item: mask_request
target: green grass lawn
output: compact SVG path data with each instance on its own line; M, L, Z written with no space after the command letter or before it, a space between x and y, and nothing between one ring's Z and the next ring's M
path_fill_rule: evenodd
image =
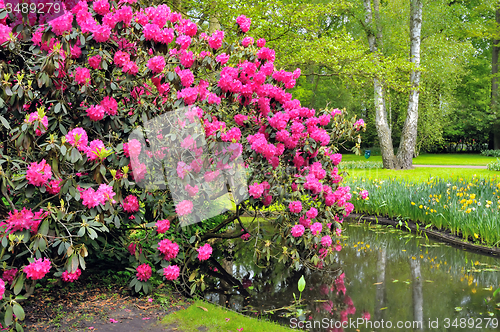
M231 331L235 332L237 331L274 332L291 331L291 329L271 322L245 316L212 304L197 299L191 306L186 309L172 313L166 316L161 322L167 326L174 326L178 331L191 332L205 331L210 332Z
M400 170L378 169L357 169L347 170L347 173L352 177L362 177L366 179L372 178L373 179L389 179L387 178L405 179L420 182L427 180L432 177L435 178L449 179L470 178L475 175L480 178L491 178L495 177L500 183L500 172L492 171L485 169L450 168L416 168L409 170Z
M413 164L430 165L472 165L485 166L489 163L496 160L496 158L492 157L483 156L479 154L423 154L413 159ZM352 154L344 154L342 160L345 161L382 161L382 157L380 155L374 156L370 156L370 159L365 159L364 155L359 156Z

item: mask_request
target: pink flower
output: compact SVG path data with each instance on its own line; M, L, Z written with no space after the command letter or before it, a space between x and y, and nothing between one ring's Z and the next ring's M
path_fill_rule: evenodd
M211 182L215 180L219 175L219 170L215 170L217 171L208 171L204 174L204 178L206 182Z
M222 45L222 44L224 37L224 31L221 31L217 30L209 37L208 42L209 46L214 49L216 50L220 48Z
M248 118L247 116L240 114L238 114L234 116L234 119L236 123L240 126L244 126L244 122L248 120Z
M111 29L108 25L104 24L102 25L97 25L93 30L93 38L96 42L101 43L108 41L111 34Z
M37 186L41 186L45 184L51 178L52 174L50 165L47 164L45 158L39 163L35 162L31 163L27 170L26 178L30 184Z
M118 323L118 320L111 318L110 319L110 323Z
M244 39L243 37L242 44L244 47L248 47L248 46L253 44L254 43L254 39L251 37L245 37Z
M12 33L12 29L8 26L0 23L0 45L10 40L10 34ZM5 47L7 47L6 45Z
M164 258L168 261L169 261L177 257L179 251L179 247L177 243L173 242L168 239L164 239L158 243L158 250L166 256Z
M136 249L136 244L134 243L130 243L128 247L127 248L127 249L131 255L135 255Z
M316 208L312 207L308 212L307 210L306 216L310 219L315 219L318 214L318 210Z
M38 112L34 112L29 114L25 120L26 123L30 123L31 124L37 121L39 122L37 127L36 128L35 127L37 136L39 136L43 133L45 133L48 128L48 118L49 117L45 116L41 119L40 120Z
M88 68L77 67L74 72L74 78L77 83L81 85L90 85L91 81L91 79L90 72Z
M181 46L179 47L183 50L187 49L190 45L192 40L191 37L190 37L186 35L182 35L178 37L177 36L176 43L177 44Z
M221 65L223 65L227 63L229 59L229 55L225 54L227 53L223 53L221 54L216 57L216 61L221 63Z
M146 264L142 264L137 267L137 273L136 275L138 280L145 281L149 280L152 274L152 270L150 265Z
M165 58L162 56L156 56L148 60L147 66L153 73L157 74L162 72L166 64L165 62Z
M207 260L209 259L211 254L212 254L212 249L209 243L204 244L204 245L197 249L198 253L198 258L200 261Z
M103 119L105 113L105 109L102 106L98 105L93 105L86 109L87 114L92 121L98 121Z
M364 128L366 125L363 119L361 119L357 120L354 124L354 128L358 131L362 128Z
M36 259L31 263L23 268L23 272L26 273L26 277L31 279L33 280L37 280L41 279L47 274L51 267L51 263L49 259L45 258L44 257L42 262L42 258L38 258L40 259Z
M184 162L183 161L179 161L177 165L177 175L182 179L191 171L191 167Z
M292 213L300 213L302 209L302 205L300 201L293 201L289 204L289 208Z
M264 47L266 43L266 40L263 38L261 38L257 40L257 46L260 48Z
M52 30L56 35L60 36L67 32L71 31L72 27L72 24L74 16L69 12L66 12L65 14L58 17L49 21L50 26L51 24Z
M68 133L65 137L67 142L71 145L75 147L80 151L84 151L87 146L88 142L88 138L87 133L83 128L79 128L77 127L68 132Z
M73 273L69 273L67 270L63 272L62 276L62 280L66 282L73 282L77 280L80 276L81 275L81 271L78 267Z
M190 68L193 64L195 60L195 58L192 51L186 52L188 51L183 51L180 56L180 63L186 68Z
M241 235L241 239L245 241L249 240L251 236L249 233L244 233L246 234Z
M370 313L365 311L364 313L363 311L361 318L366 320L370 320L371 316Z
M127 63L130 62L130 54L127 53L122 51L117 51L114 56L114 61L117 66L122 67Z
M93 3L93 8L96 13L103 16L109 13L110 7L108 0L98 0Z
M123 210L129 213L133 213L138 211L139 209L139 204L138 199L136 196L132 195L128 195L124 200L122 204Z
M190 201L188 200L184 200L177 204L176 209L176 213L180 216L188 215L188 214L192 213L193 205L194 204Z
M368 198L369 194L367 190L362 190L359 194L362 199L364 199L364 200Z
M32 233L36 233L38 229L40 223L48 214L48 212L44 212L41 208L37 213L33 213L31 209L26 209L25 206L20 212L16 208L13 212L9 210L8 217L5 221L0 223L2 226L6 224L7 226L5 230L6 232L10 230L12 232L21 231L24 229L30 230Z
M5 292L5 284L4 280L0 279L0 300L2 299Z
M156 222L155 226L157 227L157 232L161 234L165 233L170 227L170 222L168 219L164 219Z
M179 276L180 272L180 268L176 265L172 265L165 267L163 271L164 271L163 273L166 279L169 280L176 280Z
M45 184L46 190L49 194L54 195L59 193L61 188L59 185L62 180L60 179L56 180L53 180L49 182L49 185Z
M322 228L322 224L320 222L316 222L312 224L310 230L311 228L311 232L313 235L317 235L321 232Z
M297 224L292 227L291 232L292 236L297 237L299 237L303 235L305 231L305 229L303 225Z
M342 159L342 155L337 153L338 154L334 154L330 156L331 161L333 162L336 167L339 163L340 163Z
M258 184L256 181L254 184L249 186L249 194L255 198L256 199L261 197L264 191L264 188L262 184Z
M239 15L241 16L237 17L236 21L240 27L240 28L244 33L248 32L249 29L251 24L251 19L250 19L243 15Z
M12 269L9 269L4 271L2 277L2 279L8 283L8 284L12 284L13 281L18 271L17 267Z
M104 110L107 114L112 115L116 115L117 113L118 105L116 100L112 97L107 96L101 101L100 105Z
M188 184L186 184L185 189L191 197L193 197L198 193L199 189L197 185L194 186L194 187Z
M99 155L103 152L106 151L104 144L101 140L94 140L90 143L88 148L86 148L86 152L88 160L95 160L99 158L100 159Z
M126 156L130 156L132 158L136 158L139 156L142 149L142 146L140 142L136 139L130 139L127 144L126 142L124 145L124 152Z
M325 247L330 247L332 243L332 240L330 236L328 235L324 236L323 236L321 240L321 244Z

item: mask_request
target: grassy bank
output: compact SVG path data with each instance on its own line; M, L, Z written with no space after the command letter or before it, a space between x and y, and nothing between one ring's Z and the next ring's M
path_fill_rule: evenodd
M393 177L383 172L352 172L353 176L349 177L346 182L355 193L365 189L369 191L370 195L368 200L363 200L354 195L352 201L357 212L373 215L382 215L394 218L408 219L449 231L471 241L490 246L500 246L500 176L468 176L470 171L479 171L475 170L460 169L456 174L436 175L431 179L425 174L421 174L417 177ZM435 173L441 170L426 169Z
M271 331L275 332L288 331L292 330L288 328L271 322L248 317L215 305L197 299L189 308L168 314L161 322L167 327L174 326L180 331L188 332L193 331L193 332L204 331L210 332L229 331L253 331L257 332L264 331Z
M423 154L413 159L413 164L418 165L467 165L484 166L493 161L497 159L490 156L483 156L479 154ZM352 154L343 154L343 161L364 161L381 162L383 158L379 155L373 155L368 159L365 158L364 155L359 156Z
M461 178L470 178L474 177L483 178L495 178L500 182L500 173L498 172L485 169L450 168L416 168L409 170L370 169L347 169L346 172L352 177L370 179L368 178L377 179L401 179L421 182L426 181L432 178L439 178L447 180L457 180Z

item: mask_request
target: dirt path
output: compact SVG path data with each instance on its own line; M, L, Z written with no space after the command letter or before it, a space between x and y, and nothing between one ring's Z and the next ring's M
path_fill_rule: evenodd
M46 331L51 332L103 331L110 332L161 332L180 331L173 325L166 327L160 324L160 320L167 314L184 308L189 305L180 295L171 295L163 299L161 304L151 298L146 297L138 298L130 295L126 288L102 288L83 289L79 288L70 292L63 289L55 289L51 292L39 291L30 301L23 304L26 314L26 318L23 326L25 331L36 332Z

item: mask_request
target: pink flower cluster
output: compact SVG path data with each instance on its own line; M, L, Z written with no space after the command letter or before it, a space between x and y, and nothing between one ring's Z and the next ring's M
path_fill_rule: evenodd
M13 280L14 280L16 275L18 271L17 267L12 269L9 269L4 271L2 277L2 279L8 283L8 284L12 284Z
M83 205L89 208L93 208L99 205L105 205L107 201L113 204L117 202L113 198L115 194L112 187L106 184L101 184L97 190L90 188L84 189L78 186L77 189L79 190Z
M86 151L87 146L88 142L88 136L86 131L82 128L77 127L68 132L66 136L65 137L67 142L71 145L75 147L80 151Z
M198 253L198 258L200 261L207 260L209 259L212 253L212 247L210 246L211 245L207 243L197 249Z
M31 263L23 268L23 272L26 273L26 277L31 279L34 280L38 280L43 278L49 271L51 267L51 263L49 259L45 258L38 258L40 259L36 259Z
M80 276L81 275L81 271L80 268L77 268L73 273L69 273L67 270L63 272L62 276L62 280L66 282L73 282L77 280Z
M305 231L305 227L303 225L299 224L295 225L294 225L291 230L291 233L293 237L299 237L303 235Z
M149 280L149 279L152 275L152 269L150 265L146 264L142 264L137 267L137 271L136 275L138 280L143 281L145 282Z
M364 200L368 199L369 194L367 190L363 190L359 192L360 197Z
M192 201L188 200L183 200L177 204L176 209L175 209L178 216L183 216L192 213L193 208L193 204Z
M33 213L31 209L26 209L25 207L19 212L16 208L13 212L11 211L8 212L8 217L4 222L0 223L1 226L6 225L5 231L9 231L13 232L20 231L25 230L23 229L29 230L33 233L37 232L39 224L48 214L48 212L43 212L42 208L37 212Z
M158 250L166 256L164 256L165 260L169 261L177 257L179 251L179 247L177 243L173 242L168 239L164 239L158 243Z
M180 268L176 265L171 265L164 268L163 273L166 279L169 280L176 280L179 276L180 272Z
M90 72L88 68L77 67L74 72L74 78L75 80L78 84L86 86L91 84L91 77Z
M47 164L45 159L41 159L43 160L39 163L35 162L31 163L27 170L26 178L30 184L37 186L41 186L45 184L51 178L52 174L51 167Z
M291 203L290 201L289 208L290 212L295 213L300 213L302 210L302 205L300 201L292 201Z
M5 292L5 288L6 289L4 280L0 279L0 300L3 299L3 296Z
M139 209L139 203L138 198L134 195L128 195L124 200L122 204L123 210L129 213L134 213L138 211Z
M157 221L155 225L157 228L157 232L160 234L162 234L169 230L170 226L170 221L167 219L163 219L158 221Z
M248 32L251 24L251 19L250 19L243 15L241 15L237 17L236 21L237 23L240 27L241 31L245 33Z
M44 116L41 120L38 112L33 112L26 116L25 122L31 124L35 122L35 121L39 121L39 123L35 130L36 135L39 136L46 132L48 128L48 116Z

